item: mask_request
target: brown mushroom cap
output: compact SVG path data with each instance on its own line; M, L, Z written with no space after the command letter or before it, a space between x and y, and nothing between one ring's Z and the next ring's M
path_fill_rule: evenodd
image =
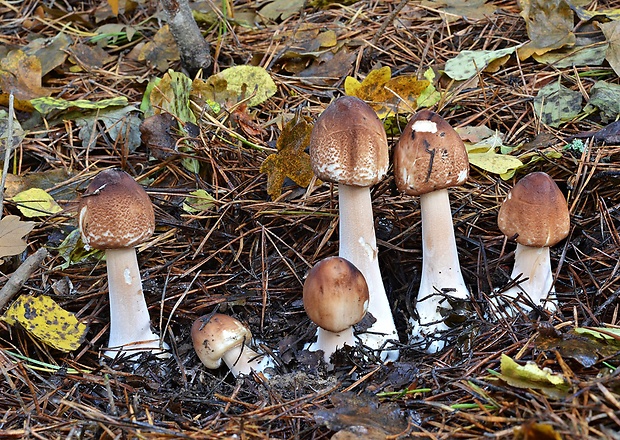
M146 240L153 234L155 226L154 212L151 200L142 187L130 176L122 170L114 169L109 169L101 172L93 178L80 200L79 209L79 224L84 244L96 249L112 249L136 246Z
M388 170L389 160L387 137L382 123L372 108L359 98L350 96L344 96L333 101L319 117L313 128L310 141L310 155L312 168L317 177L324 181L354 186L371 186L382 180Z
M428 110L423 110L418 112L410 119L394 149L394 173L396 185L400 191L410 195L419 195L446 188L463 184L468 179L469 163L466 148L458 133L453 129L447 121L437 114Z
M310 319L323 329L336 333L341 332L359 322L365 315L369 300L369 290L363 274L349 261L340 257L329 257L316 264L309 272L303 286L303 300L305 310Z
M233 348L242 346L247 341L251 341L252 335L249 329L236 319L227 315L215 313L207 321L207 317L200 317L193 324L191 330L191 335L195 351L202 362L208 369L217 369L221 365L221 361L224 354Z
M566 200L556 183L545 172L535 172L527 175L517 182L508 194L500 208L498 216L498 225L501 231L509 238L516 237L516 241L524 246L541 247L553 246L568 235L570 227L570 218Z

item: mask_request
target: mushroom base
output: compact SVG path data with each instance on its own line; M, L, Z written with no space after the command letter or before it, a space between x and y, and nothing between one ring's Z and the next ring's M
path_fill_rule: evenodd
M232 348L222 355L222 359L235 377L242 375L249 375L253 371L258 373L262 373L269 379L269 374L265 373L265 369L274 367L273 361L269 356L260 354L243 344Z
M310 351L315 351L322 350L324 354L324 359L327 364L331 366L331 361L330 359L334 352L345 345L351 346L352 347L356 345L355 335L354 337L353 327L350 327L341 332L336 333L320 328L317 329L317 341L311 344L306 348Z
M127 356L135 353L147 351L164 356L169 347L161 341L158 335L152 332L150 318L143 292L136 253L134 248L106 249L110 312L110 332L108 348L103 355L113 358L120 354Z

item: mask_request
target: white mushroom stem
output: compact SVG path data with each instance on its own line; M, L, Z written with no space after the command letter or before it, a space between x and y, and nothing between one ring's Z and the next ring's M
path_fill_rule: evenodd
M517 298L520 296L527 296L533 304L541 306L552 311L556 310L557 306L555 302L547 299L548 295L554 291L552 269L551 271L550 252L549 247L538 247L526 246L518 243L515 252L515 262L511 276L512 280L519 280L518 284L501 293L502 295L511 298ZM522 309L531 310L527 304L521 303L519 305Z
M374 350L381 349L381 359L393 361L398 359L399 354L398 350L384 350L391 345L390 340L398 340L398 337L391 309L383 283L379 266L370 191L368 187L357 187L339 184L338 188L339 196L339 256L348 260L360 270L366 279L370 296L368 310L377 321L365 333L360 335L363 344Z
M268 378L270 378L268 374L263 371L267 368L273 367L273 361L269 356L260 354L255 351L244 344L233 347L222 355L222 359L234 376L237 377L242 374L247 375L251 374L252 371L263 373Z
M160 340L159 336L152 332L150 318L146 302L143 293L140 273L135 248L129 248L111 249L106 250L106 257L108 280L110 311L110 332L108 349L104 354L109 357L115 357L119 352L127 354L142 351L161 352L169 347Z
M323 350L325 362L329 365L331 365L330 359L333 353L338 349L346 345L353 347L357 344L354 336L353 327L350 327L341 332L336 333L323 329L319 327L317 331L317 340L308 347L308 350L313 351Z
M420 201L422 228L422 268L421 279L416 308L419 319L416 323L412 318L412 341L428 340L428 336L437 336L438 332L448 329L438 307L451 308L445 297L468 298L469 292L461 272L456 244L448 191L447 188L420 195ZM443 349L444 340L436 340L431 342L427 349L431 353Z

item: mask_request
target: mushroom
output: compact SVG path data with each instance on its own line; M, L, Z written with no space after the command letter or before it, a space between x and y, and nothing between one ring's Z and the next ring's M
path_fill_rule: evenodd
M557 302L546 299L550 293L554 293L553 278L550 261L550 247L567 237L570 227L570 217L566 200L557 185L549 175L543 172L535 172L527 175L517 182L507 195L499 210L498 219L498 227L507 237L516 239L515 261L511 276L513 280L524 279L501 293L505 296L514 299L526 294L534 305L542 307L552 311L557 309ZM520 304L524 310L529 311L529 306Z
M323 350L325 362L331 365L330 358L335 351L345 345L355 346L355 340L353 326L362 320L367 310L369 299L369 292L367 283L363 275L352 263L341 257L329 257L317 263L309 272L303 285L303 298L304 308L308 316L318 327L316 342L307 347L311 351Z
M80 200L79 207L79 227L85 247L105 250L108 282L110 311L110 332L108 348L103 354L109 357L143 351L149 351L161 355L168 347L151 329L148 309L143 293L135 246L145 241L153 234L155 225L153 206L144 189L130 176L122 170L110 169L101 172L93 178Z
M386 174L389 163L387 137L381 121L371 107L357 97L344 96L333 101L319 117L313 128L310 141L310 154L312 170L320 180L338 183L339 209L339 256L348 260L362 272L368 285L370 296L368 311L376 320L366 333L359 335L365 345L374 350L381 350L380 356L385 360L397 360L399 352L395 349L385 349L390 340L399 340L390 306L383 283L378 262L378 252L375 235L373 214L369 187L379 182Z
M394 150L394 173L396 185L400 191L409 195L420 196L420 204L422 228L422 271L416 306L417 314L417 321L412 318L410 322L412 327L411 341L424 340L428 342L427 348L428 352L435 352L443 348L445 341L437 339L438 333L448 329L439 308L450 308L446 297L467 298L469 293L461 272L456 244L448 191L447 188L463 184L468 179L469 165L466 148L456 131L440 115L428 110L423 110L414 115L405 128Z
M270 377L264 370L269 367L273 367L273 362L270 357L260 354L248 347L247 343L253 338L249 329L236 319L227 315L217 313L198 318L194 322L191 329L191 336L194 348L201 362L209 369L216 369L220 367L222 359L236 378L241 374L248 375L253 371L262 372L266 377Z

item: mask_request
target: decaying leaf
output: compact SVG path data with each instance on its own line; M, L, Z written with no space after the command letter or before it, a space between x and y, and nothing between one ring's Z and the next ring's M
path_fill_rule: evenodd
M171 62L179 60L180 58L179 50L167 24L166 24L156 33L151 42L147 42L142 48L138 56L138 61L145 61L153 66L162 72L166 72L169 68Z
M52 92L42 86L42 69L40 60L35 56L26 54L20 50L14 50L0 60L0 89L3 95L8 95L12 91L17 101L26 101L31 99L49 95Z
M600 23L599 26L606 38L608 45L606 51L606 58L615 73L620 76L620 21L613 21L606 23Z
M304 0L275 0L263 6L259 11L259 14L271 20L277 20L280 16L283 21L284 20L300 11L304 5Z
M568 3L564 0L521 0L519 3L522 9L521 16L525 19L528 37L532 40L518 49L518 55L521 60L525 60L533 54L541 55L549 51L560 48L573 46L576 42L576 38L573 32L574 24L574 19L573 12Z
M275 84L269 73L263 67L243 65L244 66L235 66L225 69L215 76L217 76L226 81L226 89L237 97L237 101L246 100L246 105L250 107L258 105L264 102L276 93L277 89ZM216 102L221 102L215 99Z
M182 205L182 209L190 214L209 210L215 206L215 199L208 193L204 189L200 189L195 191L190 192L188 197L186 197Z
M134 152L140 144L140 126L141 120L138 114L138 109L130 105L118 108L108 108L91 113L75 120L80 129L78 137L82 140L82 146L87 148L99 137L98 133L92 133L96 128L96 121L102 121L106 128L106 132L112 140L127 147L130 152Z
M458 81L465 80L473 77L479 72L484 71L495 72L509 59L510 55L516 51L519 46L515 46L498 50L463 50L454 58L447 61L445 67L445 73L452 78Z
M26 241L22 237L26 236L35 226L35 222L24 222L20 220L18 216L12 215L4 216L0 221L0 258L8 256L18 255L26 249L27 245Z
M41 75L43 76L50 72L57 67L63 64L67 57L67 51L73 41L65 32L61 32L52 38L38 38L30 42L23 50L28 55L37 57L41 65Z
M570 388L569 382L559 373L554 373L546 367L542 369L533 362L528 362L523 366L519 364L503 353L501 359L501 373L495 373L495 375L510 385L519 388L539 390L550 397L558 399L566 396Z
M6 147L8 135L8 121L9 123L8 112L5 110L0 110L0 153L4 154L4 151ZM13 149L17 148L25 136L25 133L21 126L18 119L14 116L13 120L11 142L11 148Z
M39 188L31 188L15 195L12 200L23 215L28 218L48 216L62 211L62 209L50 194Z
M486 3L486 0L445 0L443 1L424 1L422 4L430 7L434 9L437 8L444 20L450 23L463 18L469 21L477 21L487 18L493 14L497 8L492 2Z
M58 269L65 270L71 265L80 263L91 257L98 259L103 259L105 254L103 250L92 249L86 250L81 239L81 235L79 230L77 228L70 232L57 249L59 256L63 258L64 262L56 268Z
M423 107L433 105L432 99L428 99L430 89L432 94L437 92L429 79L419 80L412 76L398 76L391 79L391 70L388 65L379 69L371 71L361 83L353 77L346 77L344 85L345 93L350 96L355 96L369 103L381 119L399 113L412 113L420 106L419 97L425 96Z
M127 106L128 102L127 98L121 96L119 97L104 99L99 101L81 100L77 100L71 101L59 98L46 97L31 99L30 102L36 110L45 115L55 110L61 111L73 108L80 109L94 110L117 106Z
M582 109L582 94L578 91L574 91L565 87L558 82L553 82L540 89L537 95L534 99L535 116L540 117L541 122L552 127L557 127L564 122L570 121L578 115Z
M70 49L71 57L70 61L78 65L71 68L73 72L81 70L83 66L88 70L101 68L105 64L114 59L111 55L106 52L102 47L81 43L76 44Z
M514 440L562 440L561 435L549 424L530 421L514 429Z
M183 123L188 122L196 123L196 119L194 114L191 110L189 100L192 87L192 80L182 73L169 70L163 77L152 82L154 85L149 95L150 108L152 113L147 112L147 115L167 112L173 115Z
M604 81L596 81L590 90L590 98L584 110L589 111L595 108L599 110L602 123L607 123L610 121L616 121L620 115L620 85L615 84Z
M68 312L62 308L48 296L42 295L35 297L26 295L22 295L10 305L1 319L10 325L20 324L25 330L45 344L62 351L69 352L78 348L83 341L87 331L86 325L78 321L74 314Z
M283 183L287 177L301 187L308 187L314 175L310 163L310 156L305 151L309 144L312 128L311 119L303 116L296 116L285 125L276 143L277 152L268 156L261 165L260 172L268 174L267 191L273 200L281 196Z

